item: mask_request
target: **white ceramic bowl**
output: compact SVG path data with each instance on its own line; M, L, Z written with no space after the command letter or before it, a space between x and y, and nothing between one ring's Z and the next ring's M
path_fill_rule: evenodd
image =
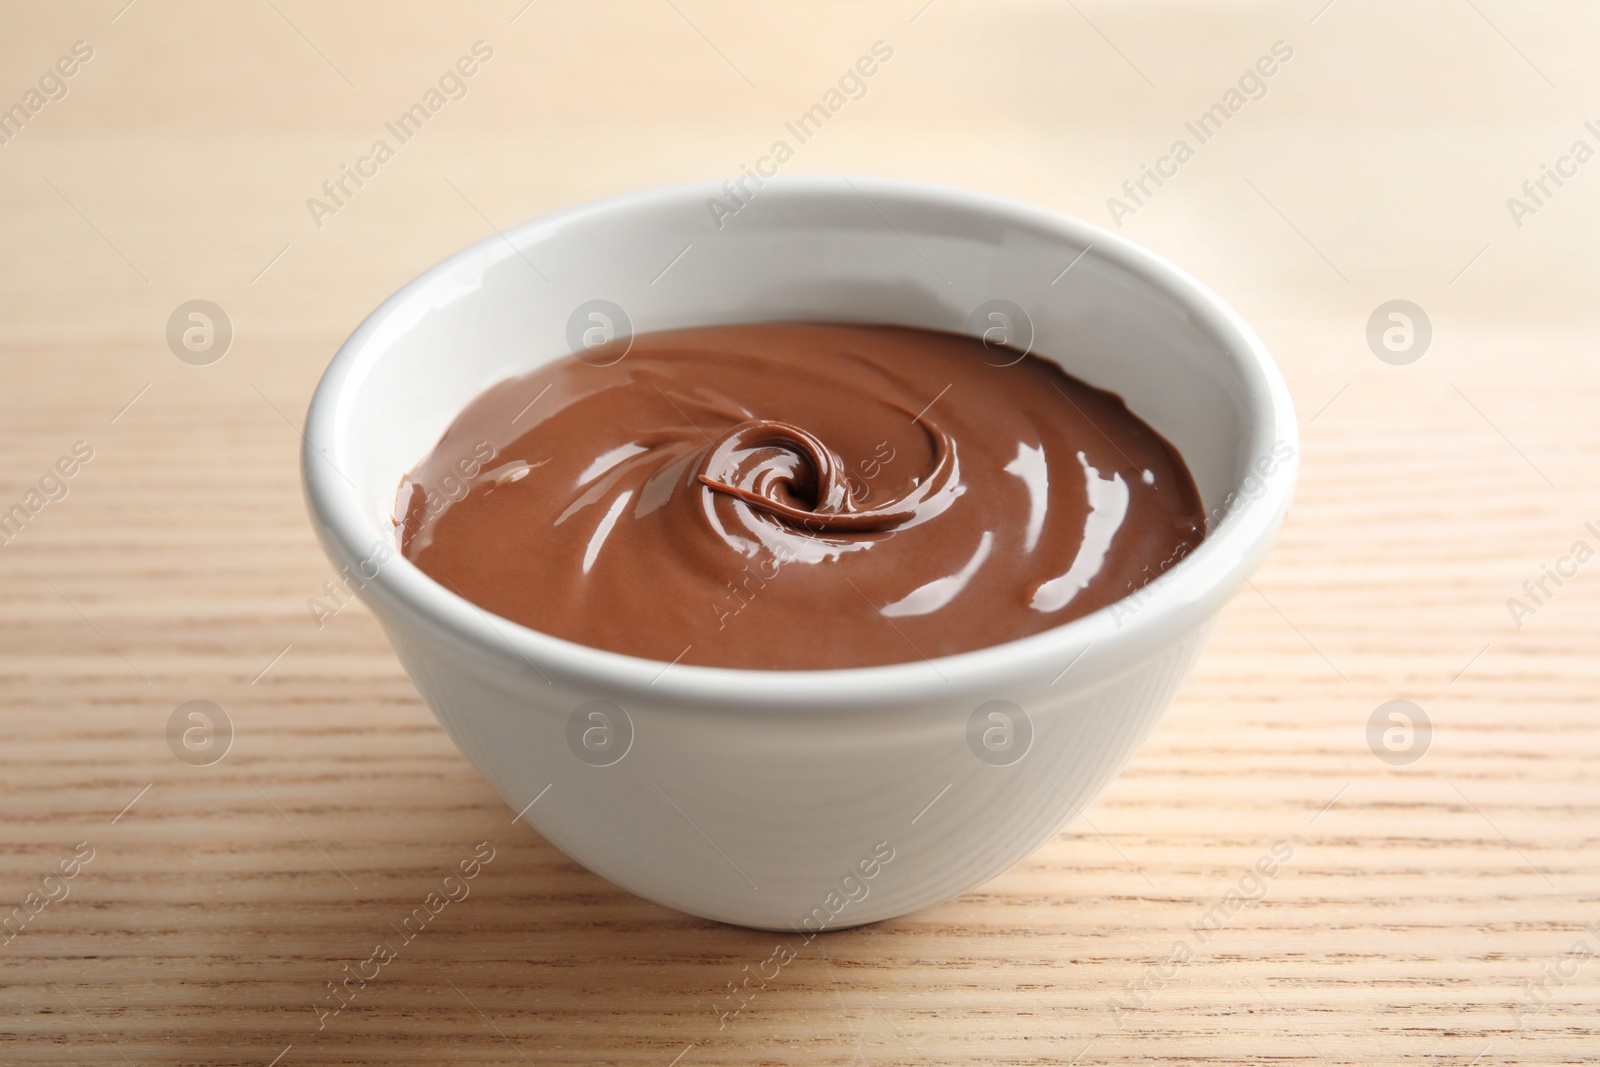
M1055 835L1125 763L1172 697L1218 612L1267 552L1290 502L1297 469L1297 424L1284 383L1260 341L1217 297L1167 261L1111 233L1060 214L969 192L890 180L809 177L772 180L719 227L709 200L732 206L720 184L693 184L620 197L530 222L455 255L401 289L361 323L333 360L309 407L302 475L316 530L335 565L372 577L362 591L411 677L451 737L508 804L565 853L614 884L679 911L747 926L805 931L856 925L906 913L979 886ZM1032 320L1033 351L1089 383L1118 393L1185 456L1213 521L1205 543L1142 593L1087 617L1022 640L938 660L864 669L769 672L668 665L577 645L492 616L437 584L394 551L393 511L400 478L431 449L455 414L487 385L569 353L569 318L595 298L621 306L637 332L715 323L804 320L902 324L964 333L980 304L1008 300ZM1025 343L1027 323L1013 313L1011 341Z

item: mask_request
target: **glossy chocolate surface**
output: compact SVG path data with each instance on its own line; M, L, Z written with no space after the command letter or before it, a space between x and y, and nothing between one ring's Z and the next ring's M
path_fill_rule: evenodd
M963 336L894 327L771 322L640 334L621 358L567 357L491 387L468 406L400 488L401 548L425 573L490 612L576 643L666 662L755 669L825 669L900 663L974 650L1049 629L1117 601L1162 574L1198 544L1205 528L1197 490L1177 451L1114 396L1071 378L1050 362Z

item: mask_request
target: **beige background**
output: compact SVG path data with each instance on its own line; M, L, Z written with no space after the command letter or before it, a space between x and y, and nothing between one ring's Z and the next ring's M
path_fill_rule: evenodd
M0 1062L101 1064L942 1063L1579 1063L1600 1050L1600 963L1568 960L1575 943L1600 952L1596 691L1596 562L1516 627L1505 602L1600 524L1594 289L1600 162L1589 163L1518 229L1505 201L1600 119L1600 13L1592 5L1491 0L1276 2L753 3L552 0L390 5L99 0L0 8L0 107L15 101L80 38L95 56L0 154L0 511L81 439L95 457L0 553L0 914L21 903L81 840L95 857L0 953ZM880 38L895 56L787 169L912 177L983 189L1108 223L1106 200L1280 39L1295 57L1122 231L1179 262L1233 303L1276 352L1304 419L1303 483L1278 552L1226 612L1212 648L1153 738L1080 823L990 886L920 914L819 940L722 1030L711 1006L774 939L665 912L591 877L510 816L433 723L362 606L315 628L304 605L333 574L310 534L298 490L296 429L318 375L341 340L376 303L426 266L501 227L592 198L678 180L736 174ZM316 229L304 203L479 38L495 57L343 210ZM321 1032L314 1007L335 980L483 839L497 850L467 901L452 906ZM1150 970L1276 841L1295 850L1279 875L1176 973ZM175 706L193 698L220 703L238 732L225 760L199 769L174 758L164 731ZM237 332L224 360L195 368L166 349L166 317L193 297L220 303ZM1423 759L1391 767L1368 750L1367 718L1387 699L1415 700L1436 727ZM1425 307L1435 337L1415 364L1380 363L1363 339L1373 309L1397 297ZM1111 1003L1144 972L1149 993L1120 1023Z

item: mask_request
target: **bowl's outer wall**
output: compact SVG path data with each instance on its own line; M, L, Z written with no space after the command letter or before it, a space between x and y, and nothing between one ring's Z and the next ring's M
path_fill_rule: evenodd
M792 720L769 716L738 717L634 697L620 703L632 721L633 745L619 762L598 768L577 760L568 749L567 717L593 695L535 681L507 688L437 651L438 643L391 623L387 630L403 664L447 732L503 799L560 849L612 883L675 910L744 926L801 932L841 928L894 917L957 895L1001 873L1059 832L1122 767L1158 720L1210 629L1206 627L1086 694L1066 684L997 689L1027 713L1034 739L1022 758L1006 767L980 761L969 748L966 704L819 714L799 732ZM856 865L889 852L893 856L868 880Z
M1288 393L1257 338L1219 301L1166 262L1082 222L975 194L880 180L784 179L718 230L705 206L711 185L638 194L530 223L459 254L402 289L353 333L326 375L308 414L303 474L317 532L336 565L349 568L392 539L397 484L466 403L492 382L568 353L567 318L582 303L600 297L623 306L636 332L718 322L800 319L894 323L963 332L978 305L1001 298L1024 308L1036 351L1092 384L1115 391L1181 450L1221 528L1128 610L1125 604L1031 638L934 662L856 671L740 672L654 664L569 644L486 615L395 557L362 591L424 697L457 744L512 807L541 832L582 865L646 898L695 915L769 929L840 927L899 915L980 885L1058 832L1124 764L1169 701L1217 612L1269 549L1292 495L1298 440ZM635 726L629 754L608 768L584 764L567 744L567 717L596 697L620 704ZM1035 730L1031 750L1010 767L982 762L968 745L968 716L990 699L1021 706ZM1275 452L1283 458L1263 487L1229 503L1254 463Z

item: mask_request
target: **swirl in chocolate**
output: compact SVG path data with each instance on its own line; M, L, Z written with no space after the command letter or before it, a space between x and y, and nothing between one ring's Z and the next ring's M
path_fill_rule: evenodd
M1112 394L1092 388L1035 356L991 363L993 351L974 338L897 327L776 323L698 328L638 336L624 360L599 368L568 356L490 388L467 407L401 487L398 519L403 554L442 584L489 611L546 633L590 646L666 662L757 669L827 669L914 661L978 649L1042 631L1106 606L1149 582L1199 544L1203 513L1193 481L1175 450Z

